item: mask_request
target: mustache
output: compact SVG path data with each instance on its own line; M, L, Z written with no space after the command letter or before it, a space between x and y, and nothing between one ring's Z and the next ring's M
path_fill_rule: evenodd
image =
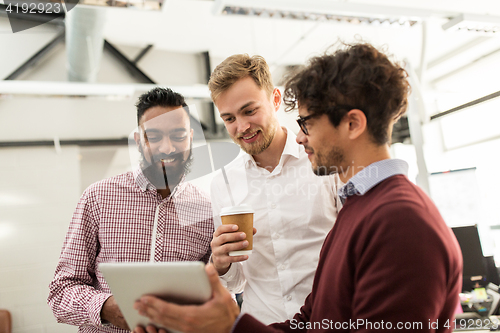
M303 145L306 152L313 153L314 151L315 150L310 147L311 146Z
M240 138L245 137L243 136L248 136L249 134L259 132L257 131L262 131L262 129L260 128L257 128L250 130L243 133L238 133L236 137L239 139Z
M177 153L167 154L162 153L154 155L152 157L153 162L159 162L162 160L175 159L179 159L183 160L183 156L184 152L175 152Z

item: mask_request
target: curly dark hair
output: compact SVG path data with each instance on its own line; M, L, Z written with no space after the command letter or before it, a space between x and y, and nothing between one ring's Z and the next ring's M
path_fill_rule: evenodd
M360 43L352 45L343 44L341 48L330 54L326 54L310 59L308 65L291 76L285 85L284 103L288 112L299 106L305 106L310 114L327 114L331 123L337 128L343 118L350 110L355 108L363 111L367 119L367 125L368 131L375 143L380 145L387 144L390 140L390 132L389 125L404 113L408 104L407 99L410 89L407 72L399 65L391 62L386 55L368 43Z
M158 106L165 107L183 107L187 114L190 115L189 109L185 101L184 97L180 94L168 88L156 87L140 96L136 104L137 110L137 120L140 125L140 119L148 109L154 107Z

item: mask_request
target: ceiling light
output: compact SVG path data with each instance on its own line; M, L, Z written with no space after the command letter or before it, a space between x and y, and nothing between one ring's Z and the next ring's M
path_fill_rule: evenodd
M483 34L488 35L494 35L500 33L500 17L484 15L461 14L451 19L441 27L445 30L466 32Z
M433 16L432 11L413 8L402 8L391 6L372 5L326 0L311 0L306 2L298 0L254 0L250 2L242 0L216 0L214 3L214 13L217 15L237 15L278 18L294 20L326 21L335 22L357 24L378 24L383 26L398 27L410 27L424 19Z
M410 27L419 22L414 19L392 18L385 18L381 19L377 18L359 16L355 17L351 16L335 15L328 15L320 13L304 12L306 13L291 13L287 11L274 10L268 10L260 8L254 8L246 7L248 8L226 6L221 13L224 15L236 15L255 16L263 18L270 18L268 17L300 20L321 21L332 21L349 23L358 25L364 23L385 26L393 26Z
M81 5L96 6L111 7L115 7L130 8L144 10L152 10L157 11L161 10L164 0L79 0L78 4Z

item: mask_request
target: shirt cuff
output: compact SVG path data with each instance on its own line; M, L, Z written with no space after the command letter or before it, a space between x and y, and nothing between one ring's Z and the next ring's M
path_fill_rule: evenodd
M243 315L244 314L240 313L233 324L232 328L231 329L230 333L234 333L235 331L235 329L238 324L238 323Z
M236 264L231 264L229 270L224 274L218 277L222 285L227 289L228 287L228 281L230 281L235 278L237 271ZM215 266L212 258L213 254L211 254L209 260L210 263Z
M233 292L232 290L228 289L228 283L232 281L236 278L238 269L237 267L237 263L232 263L228 271L224 274L218 277L222 285L231 292Z
M101 313L103 305L108 298L112 296L112 294L108 293L99 293L93 297L91 302L90 305L89 312L91 320L96 327L104 327L109 326L109 323L101 319Z
M225 281L229 281L233 280L236 276L237 272L237 265L238 264L235 263L231 264L228 271L224 274L218 277L220 278L220 279Z

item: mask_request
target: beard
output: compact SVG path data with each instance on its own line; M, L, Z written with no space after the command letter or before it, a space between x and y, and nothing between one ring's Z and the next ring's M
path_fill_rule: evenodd
M338 173L343 169L341 166L345 160L344 153L342 149L338 147L332 147L325 155L320 152L314 152L314 150L309 147L306 148L314 153L316 165L312 167L314 173L318 176L324 176Z
M149 155L151 163L145 157L144 150L140 147L140 166L146 178L158 189L167 189L167 187L172 191L178 184L184 175L188 174L193 160L192 151L192 142L191 142L188 155L185 156L186 152L171 154L163 154ZM173 158L182 160L179 166L173 167L165 167L161 161L163 159L167 160Z
M261 132L263 137L260 142L254 142L249 144L242 142L241 138L249 133L238 134L236 137L239 139L235 140L232 140L236 142L244 152L250 155L257 155L263 152L269 147L273 140L276 133L277 128L277 124L272 124L266 133L261 127L256 130Z

